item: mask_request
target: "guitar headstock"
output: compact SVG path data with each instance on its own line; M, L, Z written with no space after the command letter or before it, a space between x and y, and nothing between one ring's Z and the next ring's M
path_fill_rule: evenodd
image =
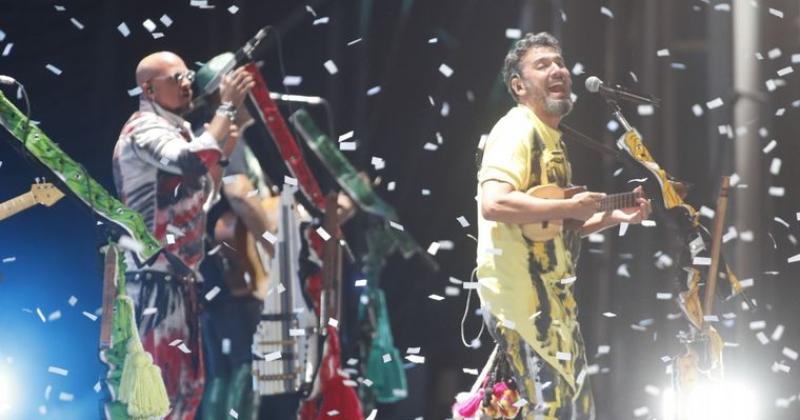
M65 196L63 192L62 192L51 183L39 183L32 185L31 190L35 201L40 204L49 207Z

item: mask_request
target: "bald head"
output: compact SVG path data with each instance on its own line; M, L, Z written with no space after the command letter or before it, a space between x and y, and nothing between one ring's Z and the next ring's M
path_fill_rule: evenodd
M136 82L142 89L142 100L153 102L174 113L180 114L190 110L192 97L191 80L187 75L188 70L183 60L173 52L162 51L148 55L141 60L136 69Z
M136 77L137 85L141 85L153 78L162 76L169 75L168 70L174 66L179 66L186 67L184 62L177 54L167 51L162 51L148 55L141 60L137 66L136 71Z

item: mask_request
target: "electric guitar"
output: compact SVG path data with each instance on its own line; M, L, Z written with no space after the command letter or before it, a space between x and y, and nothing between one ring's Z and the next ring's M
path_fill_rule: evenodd
M8 200L0 204L0 220L5 219L22 211L39 204L50 207L65 195L51 183L42 183L40 184L33 184L30 191L16 197Z
M521 226L523 235L530 240L535 241L546 241L555 238L558 234L564 230L578 230L582 226L584 222L576 219L566 219L562 220L550 220L536 223L524 224ZM537 198L550 199L568 199L579 193L587 191L586 186L575 186L562 188L555 184L547 184L534 187L528 190L527 194ZM637 207L636 199L644 196L640 192L628 192L608 195L600 200L600 207L597 212L609 211L617 209Z

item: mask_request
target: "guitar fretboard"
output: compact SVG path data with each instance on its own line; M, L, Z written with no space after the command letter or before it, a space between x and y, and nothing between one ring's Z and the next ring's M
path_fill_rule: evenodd
M33 193L28 192L26 193L6 201L0 204L0 221L28 208L34 206L36 203Z
M637 192L626 192L624 193L612 194L607 196L601 200L601 204L600 211L610 211L616 209L628 208L633 207L637 207L636 199L643 196Z

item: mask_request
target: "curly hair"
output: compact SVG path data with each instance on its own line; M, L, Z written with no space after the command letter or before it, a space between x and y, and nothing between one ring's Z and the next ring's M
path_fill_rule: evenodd
M522 38L515 42L512 47L508 52L504 60L504 64L502 72L503 79L508 91L515 101L518 101L518 97L514 92L511 85L511 79L520 73L519 66L524 56L531 48L538 47L548 47L553 49L561 55L561 46L559 41L552 35L546 32L541 32L536 34L528 33Z

